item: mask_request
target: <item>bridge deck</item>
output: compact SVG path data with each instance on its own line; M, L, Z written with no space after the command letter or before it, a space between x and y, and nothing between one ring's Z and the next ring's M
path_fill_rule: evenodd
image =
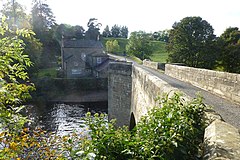
M225 121L230 124L240 129L240 105L220 97L209 92L194 86L188 83L181 81L159 72L159 71L145 67L147 66L137 65L140 67L144 69L150 73L156 76L165 81L172 86L179 89L191 97L195 97L196 96L196 92L200 92L201 94L204 98L204 102L205 104L213 106L213 108L217 113L221 115L224 120Z

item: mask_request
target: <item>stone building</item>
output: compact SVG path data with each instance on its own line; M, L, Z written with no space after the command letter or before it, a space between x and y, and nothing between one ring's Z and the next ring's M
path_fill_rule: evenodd
M107 68L109 61L109 56L104 52L102 43L100 41L88 40L65 39L64 39L62 39L61 53L62 63L62 68L64 72L66 78L71 78L92 77L100 77L104 78L107 77Z

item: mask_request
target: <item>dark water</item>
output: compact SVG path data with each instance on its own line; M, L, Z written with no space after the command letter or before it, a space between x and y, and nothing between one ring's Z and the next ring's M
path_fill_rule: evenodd
M91 112L92 114L97 113L107 113L107 102L93 102L95 103L70 104L72 103L65 104L67 103L50 103L46 105L28 105L25 110L26 115L28 116L31 121L27 124L32 127L38 126L48 131L53 131L57 133L55 134L62 135L66 135L75 131L79 133L80 132L84 132L84 128L83 128L79 126L84 126L84 120L81 118L84 117L87 112Z

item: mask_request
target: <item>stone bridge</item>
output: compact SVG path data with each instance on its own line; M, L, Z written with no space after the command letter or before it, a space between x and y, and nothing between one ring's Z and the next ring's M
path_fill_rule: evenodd
M117 120L117 126L127 125L131 129L137 124L141 117L147 113L152 107L157 105L155 99L163 94L168 93L180 92L191 93L185 95L186 99L189 99L195 95L196 89L188 88L186 92L184 90L188 84L176 83L176 78L173 83L172 81L166 77L161 77L162 74L155 70L152 70L143 66L137 65L133 65L132 63L118 62L114 62L109 65L108 92L108 113L109 119L116 118ZM217 158L240 159L240 138L238 129L240 125L238 120L233 123L230 119L229 121L232 125L222 121L221 116L215 113L209 115L210 122L205 131L205 138L208 142L205 152L205 159ZM166 73L180 79L179 76L184 73L178 71L177 67L170 66L166 65ZM223 98L215 97L216 105L224 105L228 104ZM235 113L237 118L239 118L240 109L239 105L234 103L233 105L236 109ZM206 98L210 97L210 103L213 95L209 95L209 93L201 89L202 94L207 95ZM235 87L239 85L238 76L233 77ZM184 77L191 76L191 80L194 79L189 70L184 72L186 73ZM209 78L215 76L211 73L212 75L208 77L202 74L200 78ZM235 90L229 88L229 92L231 91L237 96L239 96L238 92L235 94ZM239 100L235 96L232 100ZM228 75L226 79L231 79ZM199 79L195 81L204 81ZM234 113L228 112L234 116ZM221 101L221 104L216 103ZM226 151L223 154L222 150Z

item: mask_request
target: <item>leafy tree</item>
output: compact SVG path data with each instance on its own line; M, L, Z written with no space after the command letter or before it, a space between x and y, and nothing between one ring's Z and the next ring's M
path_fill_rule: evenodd
M120 47L117 40L110 40L106 42L106 48L107 52L111 53L115 53L119 51Z
M27 67L31 66L32 64L28 56L29 55L24 54L24 49L25 45L21 37L28 37L34 34L33 32L28 30L24 29L14 31L9 29L7 24L4 17L2 20L0 27L0 119L1 129L7 129L13 131L19 129L27 120L19 114L20 111L23 107L21 103L30 97L29 91L34 88L28 80ZM7 35L6 33L12 33Z
M169 30L164 30L162 31L154 32L153 35L152 34L154 40L168 42L169 38Z
M120 37L124 38L128 38L128 27L124 26L122 26L120 32Z
M149 33L148 35L146 32L140 31L138 32L132 32L129 39L128 43L126 47L126 50L128 54L133 55L141 59L149 58L153 51L152 47L151 46Z
M174 24L172 29L170 31L168 47L168 51L170 52L169 59L170 62L179 63L183 63L189 66L194 67L213 68L216 62L216 52L215 45L216 37L213 33L213 29L211 25L205 20L204 20L200 17L185 17L187 18L183 18L180 22Z
M54 38L54 31L56 27L55 18L52 12L50 7L46 4L44 0L33 0L32 16L32 20L33 30L36 34L36 37L41 40L39 41L43 44L43 48L40 60L40 67L43 68L52 67L52 61L57 61L55 56L58 56L60 52L60 46L58 42Z
M22 5L15 1L8 1L4 6L1 12L2 12L2 14L6 16L6 22L8 25L12 30L28 28L32 28L31 24L30 23L30 16L25 13L24 8ZM37 72L41 55L42 45L39 41L39 40L34 37L34 35L31 35L27 37L19 36L24 42L26 44L25 49L26 53L28 53L29 57L34 64L34 65L29 68L30 73ZM12 36L13 36L12 33L8 32L5 32L5 35Z
M74 38L79 39L83 39L85 34L85 31L83 27L78 25L74 26L73 25L74 34Z
M111 37L111 33L109 29L109 28L108 24L103 31L102 34L103 37Z
M38 38L42 41L46 41L46 38L49 38L49 35L47 35L51 32L49 32L56 23L55 22L55 18L51 9L48 5L49 4L44 3L43 0L33 0L33 3L34 5L32 9L32 20L33 30L36 34Z
M3 7L1 11L2 14L6 16L6 22L10 28L16 27L17 28L26 28L30 29L32 28L30 22L30 16L25 13L25 8L20 4L14 0L8 1L3 6Z
M222 47L221 58L220 58L222 66L223 66L225 71L232 72L240 73L240 32L238 28L236 27L229 27L231 28L227 28L221 36L220 35L219 41Z
M100 37L100 31L99 33L100 27L103 25L100 23L98 23L96 18L90 18L88 24L87 23L88 29L89 30L87 30L85 35L86 39L94 40L98 40Z
M111 31L113 37L116 38L120 37L121 29L121 27L115 24L116 25L112 26Z

